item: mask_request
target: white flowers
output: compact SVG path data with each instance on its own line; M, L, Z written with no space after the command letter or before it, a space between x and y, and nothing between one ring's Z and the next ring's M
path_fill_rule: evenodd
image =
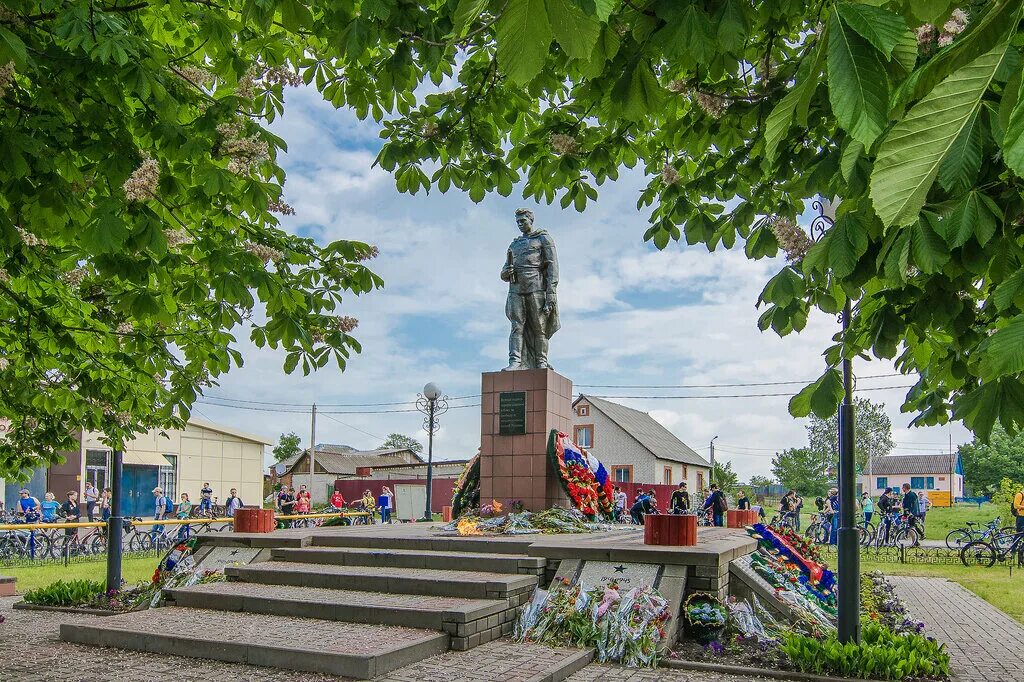
M84 281L88 274L87 270L84 268L76 268L62 275L63 281L70 287L75 288L79 287L83 281Z
M950 18L943 26L943 33L939 36L938 41L939 46L943 47L952 43L955 37L965 30L968 22L968 16L964 10L958 8L952 12Z
M15 68L13 62L7 62L6 64L0 65L0 97L2 97L9 86L14 82L15 72Z
M698 91L694 93L694 98L699 107L708 115L715 119L720 118L728 107L728 100L723 97L709 93Z
M46 241L29 232L18 226L16 228L24 244L29 247L46 246Z
M284 201L276 200L270 200L268 204L268 212L278 213L284 215L295 215L295 211L294 208Z
M205 69L195 66L188 65L177 67L176 72L180 77L197 87L202 87L214 80L214 75Z
M549 136L549 145L554 152L561 156L570 156L576 153L578 149L578 142L575 137L566 134L556 133Z
M250 253L262 260L264 264L271 262L275 263L281 260L284 256L283 252L275 248L263 244L247 241L244 248Z
M119 323L115 329L115 332L119 335L125 335L130 334L134 332L134 327L131 322L126 321Z
M794 262L802 260L812 246L812 242L808 234L791 219L783 216L775 218L769 227L775 235L780 246L786 254L789 261Z
M661 174L662 181L667 185L675 184L679 179L679 174L676 168L669 163L666 163L663 168Z
M269 149L267 143L256 136L245 137L242 123L238 118L231 122L222 124L217 128L217 132L224 138L220 146L220 152L225 156L229 157L228 170L237 174L248 173L256 166L269 158Z
M4 269L0 267L0 283L5 283L9 282L11 278L8 272Z
M294 87L302 86L302 79L298 74L283 66L278 66L268 69L264 77L269 83L278 84Z
M352 332L357 328L359 323L356 318L348 316L339 316L335 318L335 324L338 330L347 334Z
M427 121L423 123L420 131L423 138L428 139L435 137L439 131L439 126L437 122L433 121Z
M169 248L175 248L192 242L192 237L183 229L166 229L163 234L168 247Z
M0 358L0 371L4 371L8 368L10 363L8 359L1 357Z
M122 188L128 201L133 202L141 202L156 197L160 171L157 161L151 158L145 158L142 162L123 184Z
M376 258L379 254L378 247L371 245L368 251L362 252L357 256L357 260L362 261L368 260Z

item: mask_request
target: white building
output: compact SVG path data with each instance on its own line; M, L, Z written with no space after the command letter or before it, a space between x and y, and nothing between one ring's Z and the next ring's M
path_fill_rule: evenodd
M574 440L581 447L593 453L606 467L616 482L675 485L685 481L691 491L703 489L709 482L709 463L654 419L649 414L602 399L581 395L573 404Z
M415 465L414 469L422 465L425 476L425 460L412 450L405 448L360 451L345 445L318 444L315 450L313 484L310 488L314 505L326 503L337 479L352 478L378 478L371 474L380 467L390 466ZM279 478L286 484L296 487L310 484L308 448L299 455L278 465Z
M902 488L903 484L908 484L916 492L926 492L931 503L936 506L948 506L957 499L964 496L964 480L962 463L958 453L951 454L919 455L893 455L869 458L861 477L859 484L861 491L867 491L873 497L878 497L887 488Z

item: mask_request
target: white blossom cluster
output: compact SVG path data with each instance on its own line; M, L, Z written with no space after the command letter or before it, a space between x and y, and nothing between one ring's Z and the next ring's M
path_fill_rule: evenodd
M10 276L8 272L4 269L0 267L0 283L5 283L10 281Z
M15 68L13 62L7 62L6 64L0 65L0 98L4 95L8 87L14 82L15 72Z
M280 84L284 86L298 87L303 84L302 78L295 72L283 66L269 68L264 77L267 82L274 84Z
M926 52L930 50L934 42L937 38L937 30L935 26L930 23L926 23L916 28L916 36L919 47Z
M666 163L661 172L661 177L664 184L669 185L675 184L679 179L679 174L676 168L669 163Z
M284 256L283 252L275 248L263 244L247 241L245 244L245 250L254 255L261 260L265 264L269 262L279 262Z
M241 120L237 118L231 122L222 124L216 129L223 139L220 146L221 153L229 158L228 170L237 174L249 173L255 166L269 158L269 149L267 143L256 136L245 136Z
M169 248L175 248L192 242L192 237L183 229L166 229L163 234L166 242Z
M268 204L268 211L285 215L295 215L295 209L286 202L278 200L271 200Z
M1 357L0 358L0 371L4 371L8 368L10 363L8 359Z
M116 333L122 335L130 334L134 332L134 327L131 322L125 321L119 323L115 329Z
M63 281L69 286L73 288L79 287L88 275L87 269L79 267L81 268L76 268L66 273L62 277Z
M251 66L243 75L238 82L235 93L240 99L249 100L253 99L255 92L255 83L259 73L259 69L255 66Z
M17 230L24 244L29 247L46 246L46 241L27 231L20 227L16 227Z
M668 90L676 94L680 94L688 92L689 88L687 84L684 80L676 79L669 82L667 86Z
M549 136L549 144L552 150L561 156L571 156L577 152L579 144L575 137L566 134L556 133Z
M953 11L949 19L943 26L943 31L938 38L938 44L941 48L952 43L956 36L963 32L966 29L968 21L968 14L963 10L959 8Z
M774 75L775 71L769 54L765 53L759 61L757 69L757 74L762 81L769 81Z
M700 91L696 91L693 96L697 104L705 113L713 118L720 118L728 107L728 102L726 98L713 94Z
M357 260L361 261L370 260L376 258L379 254L379 250L377 246L371 245L368 251L361 253L357 256Z
M421 128L421 137L428 139L435 137L439 131L439 126L437 122L433 121L425 121Z
M33 417L24 417L23 423L25 430L30 431L35 430L38 426L38 420Z
M157 194L160 171L158 162L151 158L144 158L142 162L123 184L122 188L128 201L139 202L154 198Z
M180 77L194 85L201 88L214 80L213 74L207 70L200 67L189 65L178 67L175 70Z
M335 324L338 330L347 334L352 332L357 328L359 323L356 318L348 316L339 316L335 318Z
M789 217L776 217L771 224L771 229L790 262L797 262L803 259L813 244L807 233Z
M325 333L323 329L315 328L310 330L309 334L311 342L315 344L323 343L325 337Z

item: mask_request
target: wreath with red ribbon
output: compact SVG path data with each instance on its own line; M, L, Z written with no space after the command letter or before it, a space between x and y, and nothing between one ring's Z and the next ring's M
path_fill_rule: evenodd
M603 465L576 445L568 435L553 429L549 437L548 452L554 466L559 473L560 482L576 509L591 518L596 518L599 514L610 516L613 509L613 488L611 479Z

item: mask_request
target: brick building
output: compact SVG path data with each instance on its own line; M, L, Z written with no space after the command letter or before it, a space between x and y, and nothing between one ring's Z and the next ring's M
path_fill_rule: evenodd
M581 395L573 404L573 437L576 443L594 454L607 467L615 482L676 485L686 481L690 490L699 490L709 483L709 463L647 413L591 396Z

